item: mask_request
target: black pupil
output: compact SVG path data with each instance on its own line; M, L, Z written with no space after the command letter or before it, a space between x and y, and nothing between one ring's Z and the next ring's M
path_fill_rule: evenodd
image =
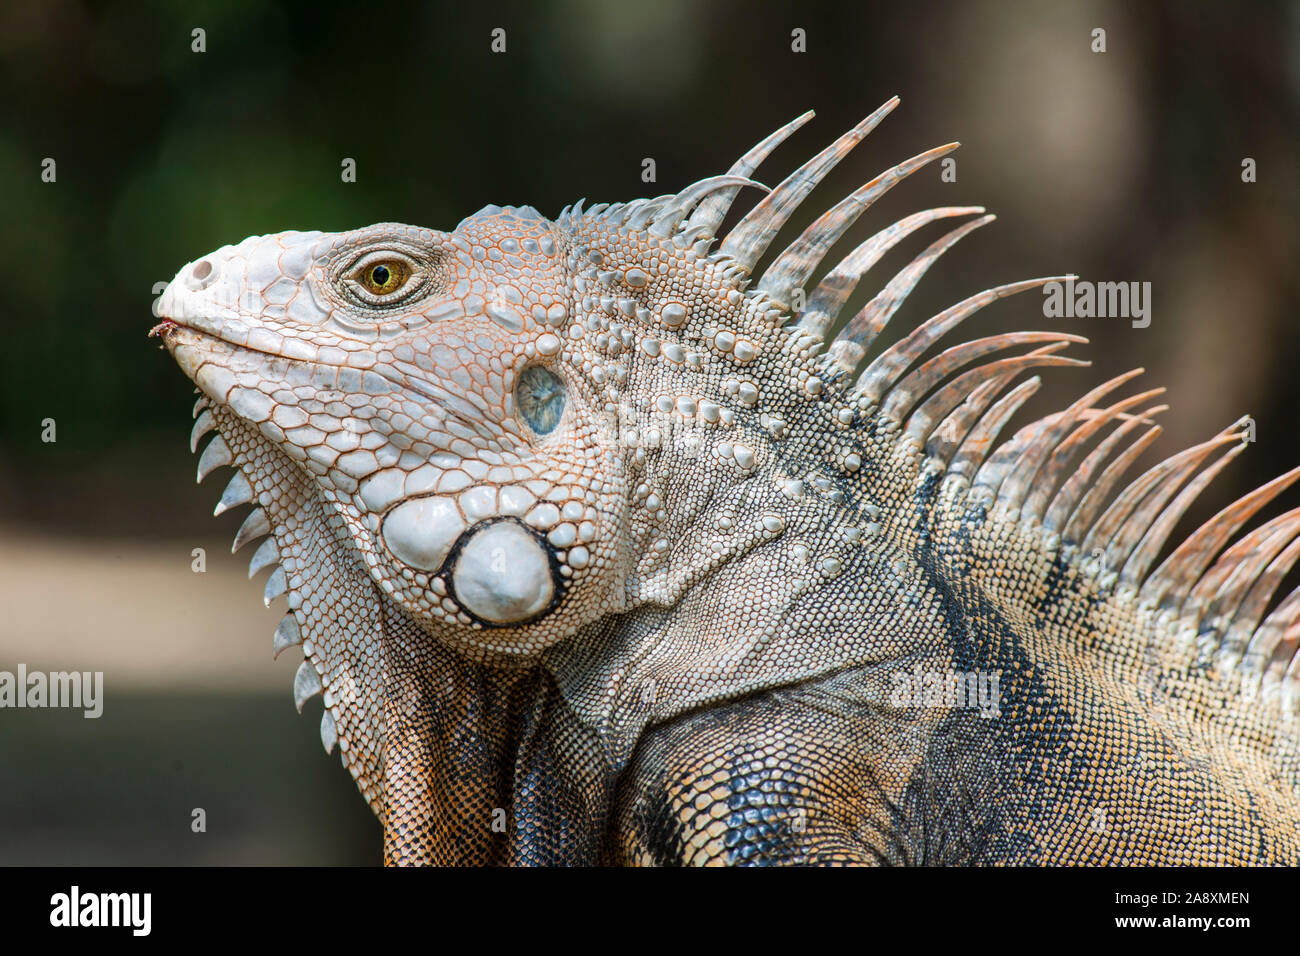
M386 266L378 265L373 268L371 274L373 283L377 286L381 287L388 284L390 277L390 271Z

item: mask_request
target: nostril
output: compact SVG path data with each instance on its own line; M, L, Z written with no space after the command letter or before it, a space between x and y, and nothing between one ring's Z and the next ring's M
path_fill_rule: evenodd
M217 280L219 273L211 258L204 258L193 265L185 277L185 286L192 291L202 291Z

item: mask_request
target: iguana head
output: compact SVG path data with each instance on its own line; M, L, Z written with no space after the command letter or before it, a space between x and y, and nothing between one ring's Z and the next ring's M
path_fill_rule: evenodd
M437 638L475 657L529 658L591 619L622 607L627 511L626 478L609 420L610 392L627 375L626 342L618 328L587 336L575 297L570 245L561 231L529 209L490 208L448 233L388 223L339 234L289 233L253 238L207 255L183 268L159 302L168 348L213 404L254 427L283 457L275 466L300 470L332 511L376 586Z

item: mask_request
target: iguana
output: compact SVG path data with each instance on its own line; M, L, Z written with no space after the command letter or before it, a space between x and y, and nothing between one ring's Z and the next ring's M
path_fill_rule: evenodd
M259 540L249 573L272 567L264 598L288 597L273 651L301 646L295 702L323 694L322 730L383 826L389 864L1200 864L1300 862L1300 591L1269 612L1273 592L1300 552L1300 508L1229 542L1250 516L1300 476L1293 470L1219 513L1154 566L1187 506L1244 446L1243 422L1125 482L1122 476L1157 436L1158 389L1117 397L1137 372L1119 376L998 444L999 433L1041 383L1033 370L1087 364L1060 353L1085 339L1063 331L1009 333L932 349L979 308L1054 280L1015 281L971 296L886 344L880 334L923 274L956 242L991 220L979 207L941 207L913 214L871 236L813 282L827 253L881 194L958 144L932 149L887 170L818 217L756 276L755 267L809 191L898 104L895 97L770 190L720 239L722 221L762 160L813 115L805 114L764 139L726 172L657 199L567 208L552 222L529 207L486 207L449 232L387 223L342 233L288 232L246 239L184 266L159 300L156 333L200 391L191 446L214 428L197 473L235 466L217 512L252 503L234 548ZM969 217L923 251L847 321L840 313L863 275L893 246L925 225Z

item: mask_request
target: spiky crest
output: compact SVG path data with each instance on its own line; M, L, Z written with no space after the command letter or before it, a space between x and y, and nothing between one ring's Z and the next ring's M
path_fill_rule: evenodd
M581 203L561 214L560 223L615 222L693 250L702 265L720 269L745 304L735 312L761 327L779 326L792 367L807 361L819 383L806 396L812 402L855 409L859 429L895 429L897 441L914 450L918 473L936 477L984 507L1042 530L1043 542L1115 601L1129 601L1163 635L1191 629L1209 644L1217 662L1244 675L1247 683L1280 685L1293 711L1300 691L1300 588L1263 616L1282 579L1300 556L1300 511L1281 516L1223 550L1248 518L1300 477L1296 468L1220 512L1171 553L1156 571L1150 570L1178 522L1214 476L1245 448L1241 421L1207 441L1166 459L1125 484L1124 475L1161 432L1151 419L1168 406L1141 407L1164 391L1155 388L1099 408L1097 402L1141 372L1139 368L1091 390L1063 411L1029 424L999 445L998 434L1040 385L1037 375L1013 385L1026 369L1088 364L1055 353L1084 338L1060 332L1018 332L963 342L925 360L927 352L962 321L999 298L1069 278L1065 276L1010 283L975 294L919 325L861 368L884 328L929 268L960 239L995 219L985 214L940 237L889 280L834 336L830 333L864 274L899 241L936 220L984 213L983 207L942 207L915 213L877 232L827 271L798 309L799 296L829 252L876 199L917 169L957 148L955 142L922 153L883 172L818 217L756 277L751 272L797 208L843 157L899 103L896 96L791 174L753 207L719 243L713 237L742 187L771 152L814 115L808 112L762 140L724 175L702 180L671 196L582 212ZM1022 344L1035 347L1023 355L985 359Z

